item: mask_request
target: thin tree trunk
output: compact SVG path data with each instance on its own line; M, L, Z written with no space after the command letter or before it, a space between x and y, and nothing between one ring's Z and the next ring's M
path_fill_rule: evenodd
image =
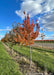
M48 75L46 66L45 68L44 75Z
M18 50L18 43L17 45L17 52Z
M30 70L32 66L32 59L31 48L31 44L30 47Z
M12 49L12 55L13 53L13 47Z
M43 48L43 37L42 39L42 50Z

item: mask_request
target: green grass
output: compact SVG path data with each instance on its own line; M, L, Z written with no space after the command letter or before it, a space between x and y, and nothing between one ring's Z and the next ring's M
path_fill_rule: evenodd
M31 47L34 49L39 51L44 52L54 53L54 50L53 49L49 50L51 49L45 49L41 48ZM27 46L28 48L30 47L28 46Z
M1 42L0 43L0 75L22 75L22 74L19 70L18 64L15 63L14 60L12 60L10 56L9 56Z
M52 72L53 74L54 72L54 51L52 50L51 52L50 50L48 51L49 50L46 51L42 49L38 50L40 49L33 48L32 51L32 61L36 62L38 66L40 66L42 68L47 68L47 70ZM22 49L20 45L17 50L17 46L15 44L13 47L14 50L27 57L28 58L30 58L30 51L29 47L26 47L22 46Z

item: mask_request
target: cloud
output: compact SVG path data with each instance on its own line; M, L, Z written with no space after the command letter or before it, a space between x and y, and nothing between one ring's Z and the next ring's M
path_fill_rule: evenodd
M38 14L40 14L49 12L53 11L51 10L54 9L54 0L22 0L23 2L21 4L21 9L20 10L16 10L15 13L23 19L24 18L23 11L25 11L30 14L30 17L32 17Z
M4 36L5 35L0 35L0 41Z
M24 2L21 3L21 9L20 10L16 10L15 13L23 19L24 19L24 16L23 11L26 11L27 14L28 12L30 17L34 17L36 15L41 14L39 15L44 14L44 16L43 17L39 17L38 19L38 23L42 23L40 24L45 28L46 28L47 31L54 31L54 0L20 0Z
M2 32L6 31L10 31L11 29L10 30L9 26L7 26L6 29L0 29L0 33L1 31L0 36L0 41L5 35L4 33L2 36Z
M52 13L47 14L42 17L39 17L39 22L40 20L42 25L45 29L46 28L47 31L54 31L54 12Z
M52 35L46 35L44 39L47 40L54 40L54 34L50 34Z
M6 29L0 29L0 31L10 31L11 29L9 27L8 25Z
M4 37L4 35L0 35L0 37Z
M46 37L43 39L48 40L54 40L54 38L52 37Z
M44 40L54 40L54 34L50 34L52 35L45 35ZM42 40L41 37L41 32L39 35L35 40Z
M54 34L53 34L50 36L54 38Z

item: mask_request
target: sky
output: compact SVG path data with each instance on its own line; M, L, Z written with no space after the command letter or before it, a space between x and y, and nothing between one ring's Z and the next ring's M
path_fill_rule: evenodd
M50 40L54 40L54 0L0 0L0 39L4 37L6 33L10 31L12 28L12 24L16 22L18 23L18 22L22 23L24 18L23 10L24 12L25 10L27 14L28 12L31 20L33 19L35 23L36 18L38 23L39 23L40 29L39 35L37 39L38 40L42 39L41 38L41 33L44 33L45 37L43 38L47 40L49 39ZM43 31L40 30L43 28Z

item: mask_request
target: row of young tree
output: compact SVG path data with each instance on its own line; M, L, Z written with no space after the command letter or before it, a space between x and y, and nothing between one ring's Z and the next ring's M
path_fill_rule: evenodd
M27 14L24 12L25 16L25 19L24 19L22 24L20 24L20 22L15 25L13 23L13 27L11 31L8 32L10 33L6 33L5 37L0 40L3 42L9 42L16 43L24 45L32 45L34 43L34 39L36 39L38 37L39 33L39 27L40 29L38 22L37 24L37 19L35 24L34 22L33 19L31 23L30 21L29 14L25 15ZM34 27L36 28L34 31ZM35 26L36 26L37 27L35 27Z
M17 44L18 42L18 45L29 45L30 47L30 59L31 57L31 46L34 42L34 40L38 37L39 33L39 28L40 30L39 24L38 24L36 19L36 23L34 23L33 19L31 23L30 19L29 14L26 14L24 10L25 20L24 18L22 25L20 22L15 25L13 23L13 27L11 31L8 31L10 32L6 34L4 38L1 39L2 42L11 42L13 44ZM33 29L36 28L35 30ZM30 63L31 63L31 62L30 61ZM31 67L31 64L30 65Z

